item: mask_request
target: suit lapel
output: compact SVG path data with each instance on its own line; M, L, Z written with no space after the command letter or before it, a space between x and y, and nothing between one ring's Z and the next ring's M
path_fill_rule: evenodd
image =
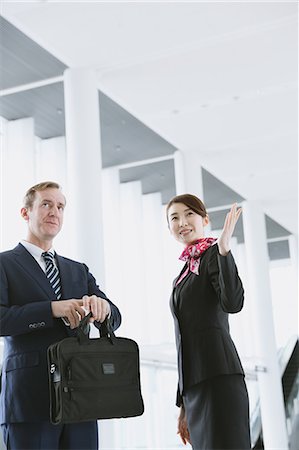
M187 268L187 263L186 263L180 273L175 279L173 285L173 290L171 299L170 303L172 312L177 316L178 310L179 312L180 302L180 292L182 288L186 282L190 277L192 273L192 272L188 271L190 272L181 280L181 282L176 286L177 279L178 280ZM213 248L215 244L211 246L202 254L201 259L201 263L199 269L199 274L201 270L202 260L208 253L209 255L209 250Z
M187 266L186 263L183 268L179 274L175 279L173 283L173 289L172 294L170 300L170 307L173 314L177 319L178 317L178 312L180 304L179 298L180 292L187 279L189 278L190 274L190 273L187 274L180 283L176 286L177 281L185 270L186 270Z
M29 274L32 279L32 283L37 283L42 290L46 293L49 299L53 299L53 290L45 274L37 262L31 254L27 251L23 245L19 244L13 251L14 256L17 263L22 266L23 270Z

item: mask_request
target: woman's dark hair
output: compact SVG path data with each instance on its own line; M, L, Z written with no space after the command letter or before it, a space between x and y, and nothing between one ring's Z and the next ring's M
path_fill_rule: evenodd
M166 210L167 222L168 220L168 213L169 209L173 204L178 203L182 203L184 204L193 211L203 217L207 217L207 212L205 207L202 201L197 197L191 194L181 194L183 195L179 195L172 198L167 205Z

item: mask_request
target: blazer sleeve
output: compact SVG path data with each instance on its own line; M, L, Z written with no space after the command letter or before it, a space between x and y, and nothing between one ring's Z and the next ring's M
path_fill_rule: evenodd
M176 397L176 406L179 407L183 406L184 405L183 402L183 398L181 394L180 395L180 390L178 385Z
M244 301L244 291L242 283L238 273L237 267L231 252L230 252L225 256L220 255L218 249L218 245L215 243L208 265L208 269L210 280L216 292L218 299L223 310L228 313L237 313L242 309Z
M26 333L30 333L35 330L42 328L53 327L53 320L50 301L33 302L22 305L11 305L9 301L9 296L8 291L9 281L3 267L3 266L0 260L0 336L9 336L20 335Z
M111 310L110 323L112 327L113 331L120 327L121 321L121 315L119 310L115 304L108 298L107 298L106 294L102 291L100 289L96 282L95 278L93 276L89 271L88 267L84 264L85 268L88 273L88 291L89 295L96 295L108 301L110 305ZM98 328L100 328L101 324L100 322L94 322L94 325Z

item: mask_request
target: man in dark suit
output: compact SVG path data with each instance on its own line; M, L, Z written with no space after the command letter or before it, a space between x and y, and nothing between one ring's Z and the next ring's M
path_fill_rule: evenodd
M42 450L71 449L98 450L97 422L91 422L63 425L52 425L49 421L49 394L47 364L47 349L49 345L66 337L74 335L80 320L90 310L93 316L92 320L98 329L109 314L113 329L118 328L122 318L118 309L99 288L86 265L63 257L56 254L53 247L53 240L62 227L64 211L66 202L59 185L53 182L43 182L27 190L21 214L28 226L27 238L13 249L0 254L1 285L0 312L0 330L4 340L4 353L2 373L2 388L0 400L0 415L4 440L8 449L17 450L38 449ZM50 269L48 265L49 255L51 260Z

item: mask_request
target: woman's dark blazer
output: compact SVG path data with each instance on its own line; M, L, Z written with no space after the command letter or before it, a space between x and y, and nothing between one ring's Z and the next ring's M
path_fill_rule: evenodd
M226 256L220 256L217 243L215 244L205 251L200 260L199 275L189 272L187 276L175 287L177 277L174 282L174 286L170 302L171 310L174 318L176 342L178 357L178 365L179 377L177 401L177 406L182 405L182 396L185 390L202 381L218 375L231 374L244 374L242 366L236 349L229 333L228 313L237 313L243 308L244 294L243 287L231 252ZM181 272L186 270L186 264Z

